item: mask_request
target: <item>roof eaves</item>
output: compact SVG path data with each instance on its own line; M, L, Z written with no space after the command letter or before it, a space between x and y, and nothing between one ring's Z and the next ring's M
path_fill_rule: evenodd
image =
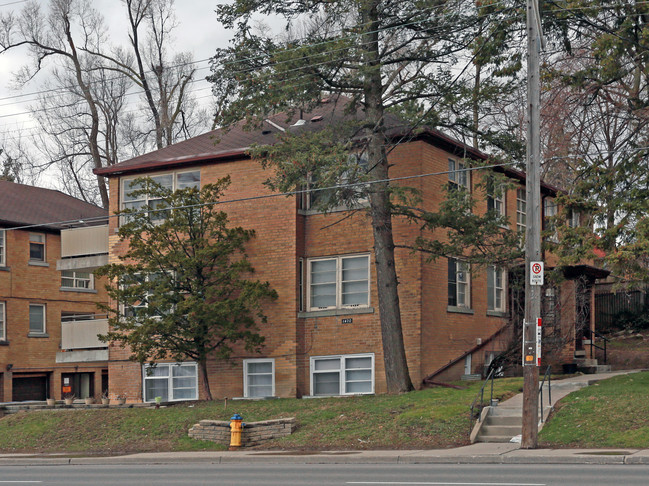
M251 147L243 147L243 148L217 153L192 154L191 155L155 160L124 166L119 165L95 169L94 168L93 173L106 176L117 175L145 171L158 168L164 168L208 161L221 161L230 159L245 158L250 157L246 154Z

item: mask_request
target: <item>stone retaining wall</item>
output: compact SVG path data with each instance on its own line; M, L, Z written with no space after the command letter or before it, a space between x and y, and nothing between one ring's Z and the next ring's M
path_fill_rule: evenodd
M249 423L245 423L242 435L242 447L250 447L258 445L266 441L290 435L296 429L296 422L295 418L285 418L279 419ZM230 444L230 421L201 420L199 423L194 425L188 432L189 437L196 439L212 441L226 445Z

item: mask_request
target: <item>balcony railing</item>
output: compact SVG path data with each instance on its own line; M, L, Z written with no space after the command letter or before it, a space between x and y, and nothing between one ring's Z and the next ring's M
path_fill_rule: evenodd
M73 318L63 319L61 323L62 329L62 335L61 350L69 350L106 348L107 344L102 342L97 338L98 334L106 334L108 331L108 319L104 316L90 316L77 316Z
M106 254L108 252L108 225L103 225L99 226L93 226L61 230L61 258Z

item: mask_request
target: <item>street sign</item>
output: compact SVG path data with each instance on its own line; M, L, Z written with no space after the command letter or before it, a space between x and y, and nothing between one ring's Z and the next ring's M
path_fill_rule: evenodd
M544 284L544 263L541 261L531 261L530 264L530 285L534 285L541 286Z

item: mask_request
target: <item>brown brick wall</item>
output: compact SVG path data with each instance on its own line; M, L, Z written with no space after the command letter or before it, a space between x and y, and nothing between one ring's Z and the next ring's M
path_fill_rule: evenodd
M60 351L61 335L61 324L60 320L62 312L97 313L95 302L106 301L106 294L100 281L95 282L96 293L61 291L61 273L56 270L56 262L60 257L60 238L59 233L32 231L34 233L46 234L46 266L29 264L29 237L30 231L12 230L6 232L6 269L0 269L0 301L5 302L6 314L6 342L0 344L0 373L4 373L3 380L3 400L12 400L12 377L36 375L46 373L49 378L50 394L60 400L60 373L65 372L76 372L75 364L59 364L55 362L56 353ZM29 337L29 304L42 304L46 306L46 337ZM99 377L106 364L93 364L89 366L80 363L79 371L95 372ZM12 365L11 372L7 370L8 365Z
M276 395L284 397L309 395L310 391L309 361L312 356L371 353L375 355L375 392L386 392L375 271L371 268L370 309L365 313L321 317L307 313L298 314L299 292L298 260L308 258L368 253L373 262L373 239L370 221L365 213L300 214L294 198L278 197L260 200L227 202L269 193L263 182L268 176L256 161L241 160L200 165L202 184L230 174L233 183L222 198L232 223L255 229L257 236L248 246L248 255L256 270L256 278L269 281L279 295L279 300L267 306L268 323L259 327L267 341L261 354L246 353L243 349L236 349L231 363L210 362L209 369L211 391L215 397L235 397L243 395L242 359L257 357L274 358L276 367ZM486 272L474 270L471 276L471 314L452 312L447 308L447 259L428 260L426 255L408 250L421 231L417 225L396 217L393 226L404 338L410 374L416 386L427 376L476 346L479 339L485 341L507 323L505 318L488 315ZM444 197L442 186L448 182L448 153L422 140L398 146L390 153L391 177L433 173L443 174L407 180L404 184L419 190L424 209L437 210ZM130 400L141 400L141 367L128 361L129 351L113 346L110 350L110 391L128 395ZM511 189L506 196L506 213L513 228L516 223L516 189ZM116 223L113 219L110 234L111 256L113 260L126 249L115 237ZM111 212L117 210L119 178L112 178L111 183ZM474 354L474 371L483 366L485 349ZM500 350L506 345L504 337L494 342L485 350ZM445 375L457 377L464 371L462 362ZM486 202L483 197L476 208L478 212L486 212ZM425 236L440 239L447 237L442 230ZM481 181L475 172L471 177L474 185ZM342 324L344 318L352 318L352 324Z

